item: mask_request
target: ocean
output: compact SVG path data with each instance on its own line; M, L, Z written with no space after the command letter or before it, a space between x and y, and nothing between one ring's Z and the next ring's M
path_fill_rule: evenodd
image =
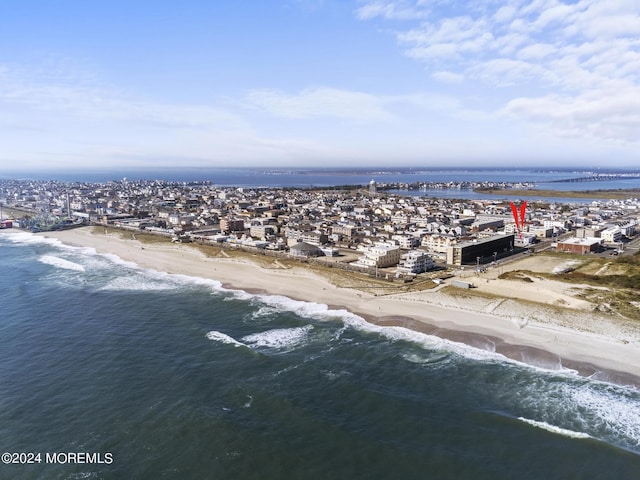
M579 376L571 370L550 371L518 363L496 354L401 328L375 326L346 311L280 297L225 289L219 282L145 270L112 256L23 232L0 232L0 411L1 479L492 479L637 479L640 471L640 390Z

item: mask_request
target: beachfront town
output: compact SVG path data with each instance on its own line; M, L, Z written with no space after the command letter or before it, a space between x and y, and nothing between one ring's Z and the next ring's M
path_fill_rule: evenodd
M162 235L181 242L197 242L328 263L363 272L384 271L387 276L408 278L441 266L473 266L480 269L513 256L541 250L552 250L582 254L621 255L637 251L636 227L640 214L640 199L594 201L589 203L565 203L552 200L525 203L519 200L457 200L392 194L372 180L370 185L316 189L219 187L206 182L131 181L125 179L104 183L10 180L0 180L0 214L3 228L13 227L41 231L87 225L109 226L131 231Z

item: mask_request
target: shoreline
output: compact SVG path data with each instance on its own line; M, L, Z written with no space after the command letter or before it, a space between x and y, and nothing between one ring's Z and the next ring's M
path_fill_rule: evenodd
M280 295L296 300L326 305L332 309L344 309L375 325L401 327L500 354L512 360L550 370L571 369L583 376L618 384L640 388L640 325L625 323L623 329L613 318L582 311L568 311L558 320L550 319L544 310L545 304L524 306L508 297L499 300L499 307L509 302L506 313L499 314L499 308L486 306L492 302L447 295L439 292L423 292L378 296L350 288L335 286L325 279L305 269L303 265L287 269L261 267L248 258L236 259L209 257L189 245L165 243L145 244L115 235L93 234L90 226L83 228L38 234L75 246L94 248L99 253L113 254L140 267L173 274L179 274L219 281L226 288L261 294ZM603 327L611 326L615 333L609 334ZM589 328L594 321L598 328Z

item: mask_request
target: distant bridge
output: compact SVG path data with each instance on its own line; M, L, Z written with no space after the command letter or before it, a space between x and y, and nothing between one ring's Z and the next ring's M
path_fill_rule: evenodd
M611 175L595 175L584 177L556 180L549 181L548 183L565 183L588 182L611 181L630 179L639 179L640 175L619 175L613 174Z

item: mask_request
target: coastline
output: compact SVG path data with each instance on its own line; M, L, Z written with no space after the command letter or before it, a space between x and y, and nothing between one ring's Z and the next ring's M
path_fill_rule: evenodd
M284 296L296 300L326 305L330 308L343 309L360 316L370 323L382 326L398 326L501 354L517 361L552 370L571 369L582 375L615 383L640 387L640 326L587 311L567 311L557 318L552 318L559 310L545 310L545 304L525 305L507 297L499 300L488 300L430 291L379 296L349 288L336 286L301 266L287 269L262 267L246 258L208 257L190 245L165 243L144 244L132 239L124 239L117 235L94 234L90 227L40 234L70 245L94 248L98 253L108 253L147 269L220 281L226 288Z

